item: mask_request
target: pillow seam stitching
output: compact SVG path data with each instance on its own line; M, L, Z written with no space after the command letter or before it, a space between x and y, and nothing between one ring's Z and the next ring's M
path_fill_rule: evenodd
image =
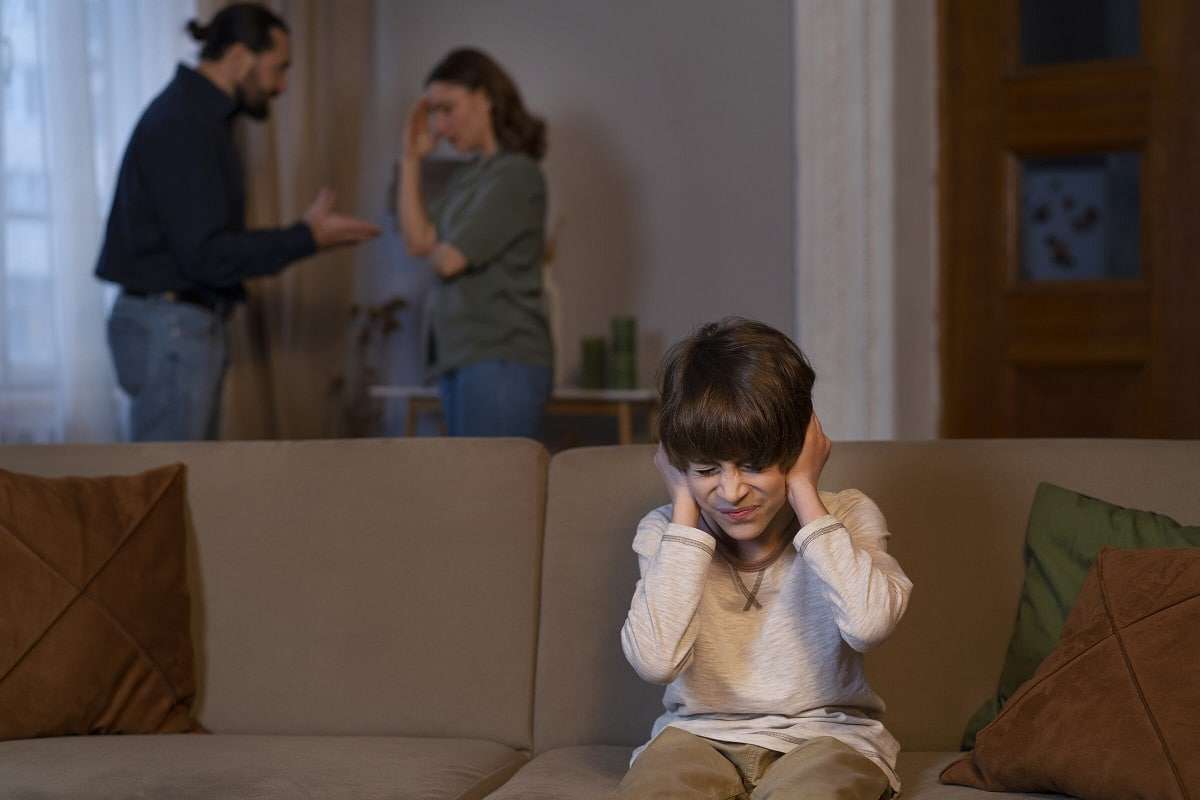
M1097 577L1104 608L1128 674L1132 682L1139 701L1153 730L1182 797L1186 800L1190 800L1190 795L1183 781L1178 768L1163 735L1157 720L1147 701L1128 653L1119 627L1111 608L1104 572L1104 554L1100 553L1096 561Z

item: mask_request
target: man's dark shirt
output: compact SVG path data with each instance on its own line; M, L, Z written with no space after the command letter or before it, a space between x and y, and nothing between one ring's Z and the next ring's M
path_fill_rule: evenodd
M243 174L232 136L231 124L237 109L233 100L199 72L180 65L173 80L149 105L134 130L121 165L105 237L95 275L136 292L151 293L188 289L216 301L236 301L244 298L243 279L277 273L290 262L316 252L310 228L302 222L285 229L246 230Z

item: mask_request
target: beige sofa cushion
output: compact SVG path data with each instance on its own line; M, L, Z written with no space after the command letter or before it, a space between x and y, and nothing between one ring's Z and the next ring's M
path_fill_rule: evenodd
M498 791L489 796L488 800L606 800L616 789L627 768L632 751L629 747L596 745L558 748L537 756Z
M185 549L184 468L177 464L133 475L92 478L47 478L0 470L0 740L77 734L186 732L197 728L190 714L195 692Z
M537 589L547 458L545 450L531 440L398 439L336 441L183 443L106 446L0 447L0 467L42 474L131 472L173 460L186 463L196 574L192 575L195 641L198 654L198 720L217 733L393 735L488 739L518 748L530 748Z
M652 462L653 446L568 449L556 455L551 464L543 561L541 620L537 674L537 701L534 708L535 752L582 744L636 745L645 742L652 722L661 712L663 687L647 684L636 675L623 656L619 635L638 576L637 560L631 548L635 527L644 513L666 501L665 490Z
M212 800L216 798L253 798L257 800L296 800L301 797L328 800L477 800L501 784L526 761L524 756L509 748L489 741L363 737L217 736L140 736L43 739L0 743L0 796L20 798L54 798L58 800L111 800L115 798L170 798L174 800Z

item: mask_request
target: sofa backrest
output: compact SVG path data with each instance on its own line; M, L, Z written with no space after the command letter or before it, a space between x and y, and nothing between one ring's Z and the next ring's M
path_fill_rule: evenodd
M955 750L968 717L994 691L1015 615L1024 570L1023 543L1027 516L1038 481L1050 481L1115 503L1167 513L1186 525L1200 522L1200 441L1043 440L945 441L836 443L821 482L826 489L860 488L879 504L893 533L890 548L915 584L909 610L892 638L866 657L870 679L889 707L884 721L907 750ZM535 751L584 743L641 744L648 735L651 721L661 712L662 688L642 683L623 659L618 636L638 573L631 543L636 523L647 510L667 500L648 445L563 451L551 460L545 539L534 724Z
M186 464L193 549L193 628L197 651L200 720L216 733L381 734L489 739L525 749L531 746L531 713L539 564L547 454L530 440L406 440L388 440L0 447L0 468L45 475L127 474L178 460Z

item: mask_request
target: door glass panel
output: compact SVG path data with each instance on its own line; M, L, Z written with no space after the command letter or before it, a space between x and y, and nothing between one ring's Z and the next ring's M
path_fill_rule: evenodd
M1020 0L1020 28L1022 63L1031 66L1098 60L1132 58L1140 55L1140 0Z
M1020 164L1020 275L1023 280L1038 281L1133 279L1140 277L1141 206L1140 201L1141 154L1137 152L1114 152L1063 157L1021 159Z

